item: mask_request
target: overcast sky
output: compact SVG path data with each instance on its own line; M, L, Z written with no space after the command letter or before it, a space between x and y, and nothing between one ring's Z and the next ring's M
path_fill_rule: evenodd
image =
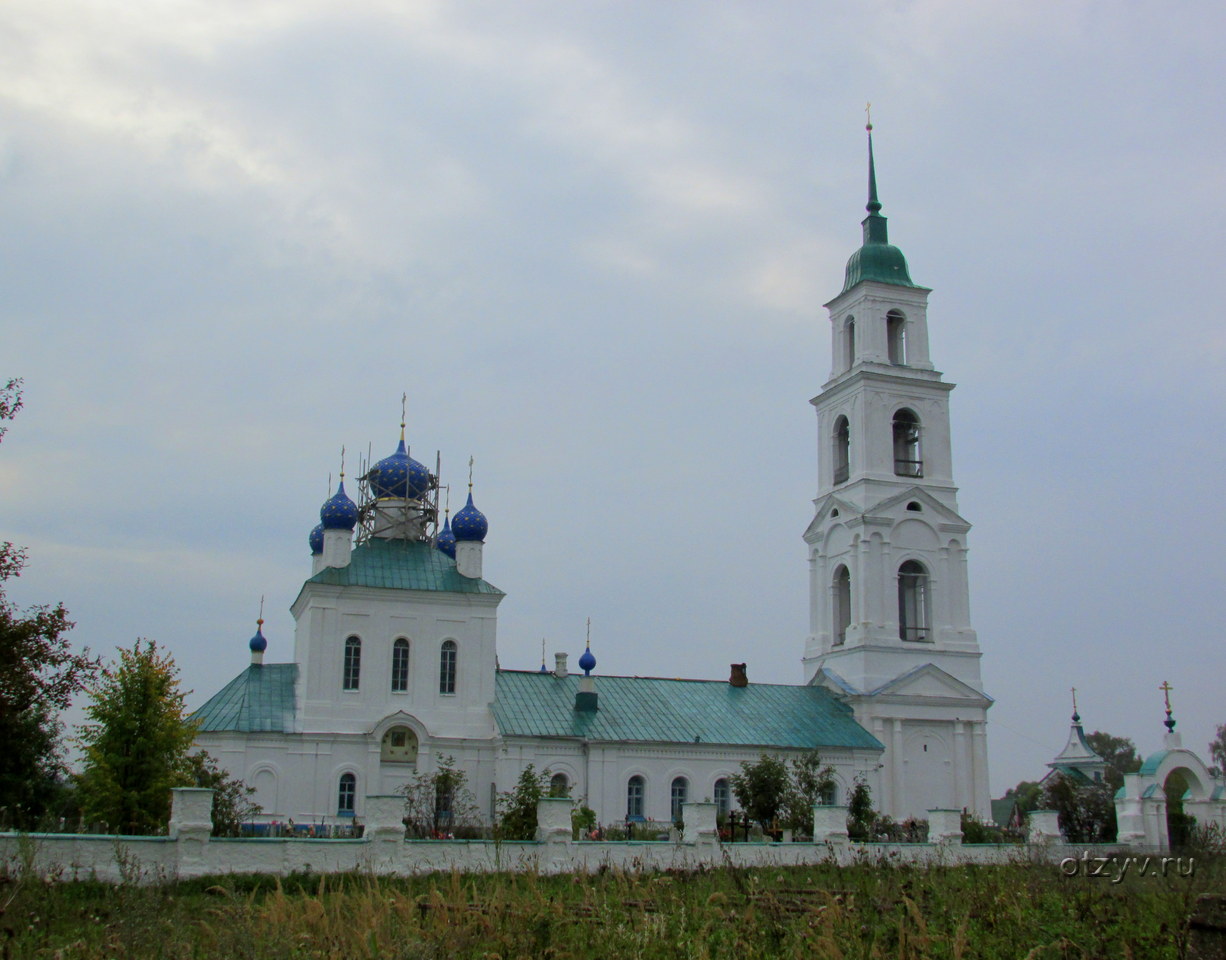
M28 572L7 589L18 602L64 601L77 625L73 640L106 654L145 635L172 649L196 707L244 667L261 595L265 595L270 661L292 658L291 604L311 566L306 540L341 450L392 453L405 391L413 453L432 464L438 449L455 504L474 456L476 501L490 519L485 576L507 592L498 620L501 665L535 668L541 644L579 654L588 615L600 672L723 679L730 662L748 660L750 680L798 683L808 622L804 532L816 490L815 395L830 373L828 300L839 292L865 204L864 102L871 100L883 211L918 283L929 286L932 360L951 382L955 477L971 532L971 610L983 649L993 794L1038 775L1065 741L1073 684L1087 727L1134 738L1144 754L1161 746L1162 680L1171 681L1179 731L1200 752L1226 717L1223 594L1226 342L1221 294L1226 136L1221 106L1226 9L1218 2L563 2L7 0L0 28L0 377L24 376L26 406L0 447L0 538L29 546Z

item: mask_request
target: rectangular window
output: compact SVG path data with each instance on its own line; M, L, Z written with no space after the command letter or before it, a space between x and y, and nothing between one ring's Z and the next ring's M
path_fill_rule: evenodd
M454 641L448 640L443 643L440 656L440 677L439 690L441 694L454 694L456 690L456 674L457 646Z
M407 640L400 638L395 641L393 648L391 679L391 692L407 692L408 688L409 645Z
M361 642L359 638L352 636L346 640L344 654L342 688L347 691L355 691L359 689L361 656Z

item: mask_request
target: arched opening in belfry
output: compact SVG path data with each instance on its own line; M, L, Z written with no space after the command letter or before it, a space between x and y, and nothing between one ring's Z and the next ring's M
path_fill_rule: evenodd
M850 448L850 432L848 418L840 415L835 422L833 442L833 483L838 484L848 481L849 476Z
M920 443L921 430L919 417L909 408L901 408L895 413L892 426L893 431L894 473L898 476L923 478L923 464Z
M834 640L834 645L841 645L845 643L847 630L851 622L851 578L848 568L844 565L839 565L835 572L833 584L834 588L834 616L833 620Z
M854 365L856 357L855 324L854 317L849 317L846 322L844 328L844 348L845 368L849 369Z
M907 362L906 337L906 319L900 310L890 310L887 315L886 321L887 327L887 337L888 359L891 364L904 366Z
M923 565L912 559L901 564L898 573L899 630L900 639L910 641L930 641L929 609L930 611L929 580L927 572Z

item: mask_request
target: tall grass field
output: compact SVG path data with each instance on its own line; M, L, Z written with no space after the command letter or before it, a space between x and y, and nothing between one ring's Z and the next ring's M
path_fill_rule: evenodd
M1199 861L1191 876L1066 877L1056 865L915 868L873 865L743 869L730 867L698 872L628 873L614 871L562 876L438 874L405 880L358 875L270 877L234 876L173 883L111 886L92 882L61 882L33 876L0 878L0 956L7 958L341 958L499 958L805 958L1182 958L1186 951L1189 914L1199 893L1226 892L1226 871L1221 860Z

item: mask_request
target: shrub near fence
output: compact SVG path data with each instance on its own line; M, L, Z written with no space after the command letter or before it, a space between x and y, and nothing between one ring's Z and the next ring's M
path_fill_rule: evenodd
M1071 847L1060 842L1054 816L1041 811L1032 816L1032 844L963 845L960 811L929 811L929 843L853 843L848 840L844 806L814 807L814 841L789 843L759 842L720 844L714 803L683 804L683 828L676 841L572 841L572 800L546 797L539 801L537 839L529 841L463 840L405 840L403 796L368 796L362 837L330 840L295 837L217 838L211 836L212 790L185 788L175 790L169 834L164 837L122 837L46 834L9 834L0 836L0 857L11 871L33 870L43 875L117 881L246 873L288 874L297 872L336 873L355 871L392 875L411 875L440 870L478 872L526 870L543 873L596 870L613 867L628 869L702 869L713 866L793 865L857 862L867 857L915 864L1006 863L1028 858L1054 862L1084 853L1084 845Z

